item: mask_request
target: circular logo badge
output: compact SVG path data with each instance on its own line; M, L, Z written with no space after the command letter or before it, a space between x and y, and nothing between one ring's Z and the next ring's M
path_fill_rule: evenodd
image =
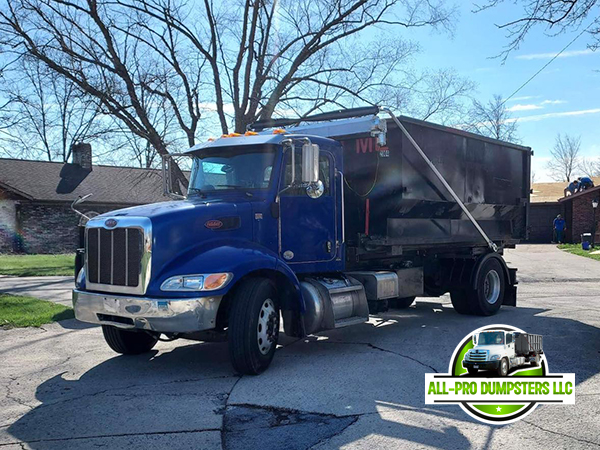
M458 405L469 415L479 421L489 424L500 425L514 422L523 418L534 411L539 404L575 404L575 374L571 373L564 374L550 373L546 356L542 335L527 332L509 325L497 324L483 327L473 331L462 340L453 352L448 369L448 373L425 373L425 404Z
M108 219L104 222L105 226L109 228L113 228L117 226L117 222L118 223L116 219L111 218L109 219Z

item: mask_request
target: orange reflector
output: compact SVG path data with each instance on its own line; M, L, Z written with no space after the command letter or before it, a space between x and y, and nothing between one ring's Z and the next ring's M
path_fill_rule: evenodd
M213 137L211 137L206 140L210 142L211 142L215 140Z
M212 274L206 277L204 281L204 290L215 290L221 288L229 280L229 276L226 272L221 274Z
M286 132L286 130L282 128L278 128L273 130L273 134L285 134Z
M246 131L244 135L247 136L254 136L259 134L256 132L250 131Z

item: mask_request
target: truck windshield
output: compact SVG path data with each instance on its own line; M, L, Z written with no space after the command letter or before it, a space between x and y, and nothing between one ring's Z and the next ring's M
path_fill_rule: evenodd
M245 190L256 189L268 189L271 181L276 148L269 146L250 148L246 147L218 148L196 154L193 159L189 191L190 195L201 192L222 190L241 189Z
M479 334L479 338L478 345L504 345L504 332L484 332Z

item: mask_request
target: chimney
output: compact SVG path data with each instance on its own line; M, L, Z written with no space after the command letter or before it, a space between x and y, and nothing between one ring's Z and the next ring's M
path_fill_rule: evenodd
M85 143L77 143L72 145L73 164L78 165L83 169L92 170L92 151L91 144Z

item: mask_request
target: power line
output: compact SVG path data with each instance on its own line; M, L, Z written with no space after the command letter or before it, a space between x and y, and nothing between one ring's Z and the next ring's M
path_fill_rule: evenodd
M502 105L503 105L520 91L528 84L547 67L556 59L566 50L590 28L595 22L593 22L589 25L583 30L572 40L543 66L517 89L508 97L503 101Z

